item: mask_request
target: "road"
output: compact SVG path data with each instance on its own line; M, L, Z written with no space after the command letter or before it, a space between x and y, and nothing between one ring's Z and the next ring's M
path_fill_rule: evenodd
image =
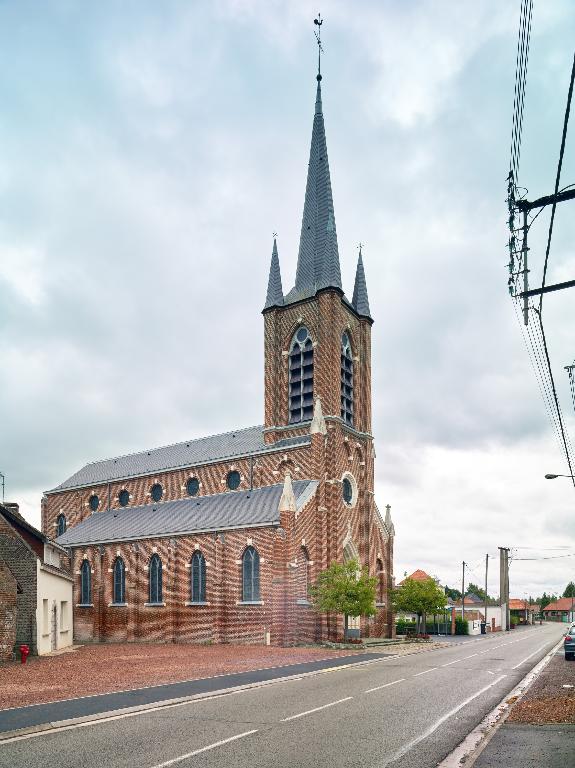
M212 768L253 768L257 766L323 767L343 766L421 768L436 766L500 701L561 638L563 627L549 624L483 637L463 644L402 657L391 657L365 665L350 667L201 700L12 741L0 745L0 767L27 768L36 764L45 768L166 768L170 766Z

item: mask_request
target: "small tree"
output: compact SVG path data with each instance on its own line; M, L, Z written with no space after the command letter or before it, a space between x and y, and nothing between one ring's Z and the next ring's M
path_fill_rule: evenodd
M418 622L423 617L423 627L425 632L427 614L436 614L445 611L446 598L443 589L431 578L421 581L408 578L392 592L392 603L395 611L417 614Z
M575 597L575 583L571 580L565 589L563 595L564 598Z
M316 584L310 588L310 597L316 609L323 612L330 611L344 615L344 633L347 638L348 630L348 617L369 616L376 614L375 602L377 578L368 576L367 568L360 570L358 561L352 560L344 564L334 563L328 568L319 574Z

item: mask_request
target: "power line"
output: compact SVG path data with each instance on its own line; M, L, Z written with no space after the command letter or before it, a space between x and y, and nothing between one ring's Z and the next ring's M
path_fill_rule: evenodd
M565 112L562 136L556 178L554 194L557 195L559 188L560 179L563 159L569 118L575 77L575 53L574 55L569 88ZM544 265L542 283L543 288L545 284L554 220L556 208L556 200L554 200L552 206ZM542 310L543 293L540 296L539 311L541 314Z

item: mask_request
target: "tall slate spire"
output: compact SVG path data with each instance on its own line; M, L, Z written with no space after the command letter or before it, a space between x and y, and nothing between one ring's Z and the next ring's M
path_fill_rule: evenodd
M281 306L284 302L280 268L277 246L277 241L275 237L274 238L268 283L266 302L263 310L276 306Z
M354 288L352 300L352 305L359 315L365 316L371 318L368 295L365 275L362 257L361 246L360 246L356 272Z
M321 96L321 74L318 73L316 99L303 215L295 286L286 297L286 302L294 301L314 295L318 289L329 287L342 288L335 220Z

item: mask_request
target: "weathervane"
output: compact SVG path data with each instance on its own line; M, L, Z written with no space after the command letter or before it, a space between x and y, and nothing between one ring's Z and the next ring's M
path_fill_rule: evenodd
M363 243L361 242L360 241L358 245L359 251L359 255L361 255L362 251Z
M278 235L278 233L274 231L273 234L274 239L276 239Z
M317 78L318 82L322 80L321 71L321 53L323 53L323 50L321 42L321 25L324 23L319 12L316 19L314 19L314 24L318 26L318 31L314 31L318 46L318 71Z

